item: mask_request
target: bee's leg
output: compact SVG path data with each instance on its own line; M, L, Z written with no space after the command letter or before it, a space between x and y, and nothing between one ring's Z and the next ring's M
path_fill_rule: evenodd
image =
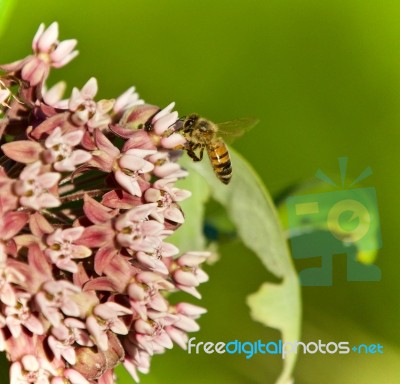
M203 156L204 149L204 145L197 143L198 144L193 144L188 147L187 150L188 155L193 159L193 161L197 162L202 160ZM200 147L199 155L197 155L195 151L199 148Z
M185 145L179 144L181 145L178 145L174 147L173 146L173 150L187 150L187 147Z

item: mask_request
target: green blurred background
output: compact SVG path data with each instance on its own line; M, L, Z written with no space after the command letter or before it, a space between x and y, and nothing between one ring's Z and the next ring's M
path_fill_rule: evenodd
M400 180L399 176L400 126L400 7L399 1L343 0L230 0L189 2L184 0L78 1L19 1L15 3L0 41L0 62L5 63L24 57L31 52L31 40L39 24L59 21L60 39L77 38L80 55L68 66L52 73L48 85L64 78L72 86L81 87L93 75L99 80L99 98L113 98L133 84L148 103L164 106L174 100L181 115L197 112L215 121L222 121L244 116L260 117L261 123L234 145L251 162L275 198L288 185L312 178L319 167L329 175L338 175L337 157L349 156L349 177L355 177L368 165L375 173L362 184L374 187L377 192L383 244L376 263L382 270L382 280L378 282L347 282L345 255L334 257L334 282L332 287L302 287L304 314L302 332L304 341L348 341L352 343L381 343L384 347L383 355L300 355L295 372L295 381L300 384L335 383L400 383L400 353L399 246ZM198 341L277 340L279 333L251 321L244 300L266 279L266 273L257 259L237 241L222 247L222 261L207 269L212 279L200 289L204 298L199 304L208 308L210 312L200 320L202 331L196 335ZM150 376L141 375L143 383L259 383L273 383L281 368L281 358L262 355L246 360L244 356L192 355L175 348L164 355L153 358Z

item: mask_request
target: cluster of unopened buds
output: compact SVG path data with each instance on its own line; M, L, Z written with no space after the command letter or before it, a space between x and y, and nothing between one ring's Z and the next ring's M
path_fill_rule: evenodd
M1 138L0 191L0 351L4 351L10 363L10 383L71 384L97 383L110 384L115 382L114 368L121 363L137 382L139 372L148 373L152 355L162 353L176 344L185 349L189 332L198 330L197 319L206 309L187 303L170 304L168 294L175 291L184 291L199 298L198 285L207 280L207 275L199 266L210 255L206 252L187 252L183 254L167 238L184 223L184 215L178 203L190 196L190 192L175 187L176 181L187 176L187 172L177 162L181 153L173 149L185 143L185 138L170 129L180 122L172 104L161 110L140 100L133 87L114 100L94 101L97 91L97 81L92 77L81 89L73 88L70 99L62 99L65 86L62 82L47 90L45 83L51 69L63 66L76 56L76 40L58 41L58 24L53 22L47 29L41 25L33 40L33 54L20 61L0 66L0 134Z

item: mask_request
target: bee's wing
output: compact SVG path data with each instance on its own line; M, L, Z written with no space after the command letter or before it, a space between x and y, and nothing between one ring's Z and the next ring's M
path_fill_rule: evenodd
M244 117L246 118L241 118L217 124L218 128L218 136L224 139L227 143L231 143L233 141L237 138L241 136L246 132L253 128L259 121L259 119L248 117Z

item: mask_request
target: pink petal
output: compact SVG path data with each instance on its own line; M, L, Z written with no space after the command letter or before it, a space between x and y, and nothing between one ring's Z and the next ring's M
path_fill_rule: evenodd
M132 95L135 95L135 86L134 88L133 86L128 89L116 99L114 106L114 111L116 112L120 111L125 108L129 108L129 104L128 103L131 98Z
M75 50L65 57L60 61L59 62L55 62L51 65L55 68L59 68L64 66L74 59L79 53L79 51Z
M27 66L22 69L21 75L23 79L28 81L29 82L31 86L33 86L37 85L46 78L49 72L49 66L43 62L39 60L32 65L34 66L28 67Z
M117 319L113 321L110 328L114 333L122 335L126 335L129 333L129 329L127 327L121 320Z
M196 287L200 284L199 283L196 277L192 272L187 272L179 269L174 272L173 276L175 281L180 285L188 286L192 287Z
M83 234L85 228L81 226L77 227L74 227L66 229L62 231L62 238L67 241L72 242L73 242L81 237L80 236Z
M164 243L164 241L161 245L160 250L163 257L171 257L179 253L179 249L174 245L169 243Z
M157 338L157 343L161 345L163 347L168 349L172 349L173 348L173 344L172 341L166 332L165 331L158 335Z
M30 268L31 266L32 273L39 283L43 282L52 278L52 274L50 266L39 246L37 243L34 243L28 247L28 261Z
M41 206L37 198L35 197L26 197L24 196L20 198L20 202L22 206L29 208L31 208L34 210L39 210L44 206Z
M63 258L59 258L55 263L56 265L59 269L73 273L74 273L78 272L78 268L75 262L71 260Z
M42 164L38 161L34 163L26 166L22 171L20 175L20 179L23 180L29 180L36 177L39 173L40 171L41 165Z
M95 142L98 148L103 151L107 153L112 157L117 157L120 153L119 149L113 145L109 139L99 130L95 130L94 134Z
M179 202L191 197L192 193L191 191L175 188L173 188L173 190L174 200Z
M4 284L0 292L0 298L2 302L6 305L11 306L15 306L16 304L16 297L15 293L10 284Z
M36 303L40 309L41 312L44 316L54 327L58 327L61 323L61 315L58 311L53 309L54 308L49 307L49 304L45 296L45 292L39 292L35 297Z
M71 247L72 253L72 257L77 259L86 258L91 255L92 252L88 247L84 246L72 245Z
M168 290L172 290L174 286L168 281L159 275L155 273L151 272L141 272L135 276L138 282L140 282L144 283L148 285L156 285L159 289Z
M113 190L103 195L101 203L106 206L112 208L125 209L129 209L142 203L141 199L126 192L121 189L119 190Z
M165 330L173 341L177 344L183 349L185 350L187 349L187 345L188 337L186 333L181 330L176 328L172 326L169 326L165 328Z
M24 326L30 331L35 334L41 335L44 334L44 329L43 325L35 316L31 315L24 323Z
M93 316L89 316L86 320L86 326L91 335L93 336L96 342L96 344L101 350L106 351L108 348L108 341L107 336L101 329L95 318Z
M0 69L1 69L8 72L14 72L19 70L24 67L25 63L29 62L32 58L34 56L29 56L25 58L24 59L15 61L11 63L7 64L0 65Z
M71 40L65 40L58 44L57 48L50 54L52 61L58 62L62 60L72 52L75 47L77 43L77 40L73 39L69 39Z
M2 104L8 99L11 94L11 92L7 89L0 89L0 104Z
M157 135L161 135L176 122L177 122L178 118L178 114L177 112L173 112L166 115L158 119L155 123L153 127L154 131Z
M154 332L153 328L150 324L150 323L144 320L140 319L138 319L134 324L134 330L139 333L144 334L150 335Z
M41 23L37 31L34 36L32 43L32 48L34 52L36 52L38 48L37 45L39 39L42 35L44 31L45 27L44 23Z
M53 86L49 89L43 94L43 99L47 105L53 105L59 102L61 99L66 89L66 82L62 81L60 81Z
M111 246L110 246L103 247L98 250L95 256L95 262L94 269L95 267L95 272L100 276L102 275L104 270L110 263L113 258L118 252L118 250Z
M179 209L175 207L170 207L172 208L167 208L164 212L164 217L167 219L177 223L183 223L184 221L184 217L182 213Z
M32 131L31 136L38 140L43 138L44 135L47 134L51 133L56 128L65 124L68 124L69 115L68 111L63 113L58 113L53 116L49 117L40 124Z
M183 330L187 332L196 332L200 330L200 326L198 325L196 321L186 316L180 316L180 318L176 323L175 321L174 326Z
M64 314L68 316L77 317L81 314L80 313L78 305L70 298L71 299L66 300L63 305L61 309Z
M19 141L16 141L4 144L1 147L6 156L18 162L26 164L36 162L39 158L40 154L43 150L43 146L36 142L27 140L23 140Z
M93 99L95 95L96 95L98 91L98 88L97 79L93 77L92 76L82 88L80 93L83 98L87 100Z
M187 140L181 135L178 133L174 133L168 137L164 138L161 139L161 144L164 148L173 149L181 145L183 145L185 144Z
M198 269L196 272L196 277L199 283L203 283L208 281L209 279L209 277L206 272L205 273L202 269Z
M76 130L67 133L63 135L63 142L71 146L75 146L81 143L84 133L84 131L80 130Z
M126 218L131 221L140 221L148 217L149 214L157 207L157 203L150 203L148 204L144 204L131 209L126 214Z
M21 361L23 366L25 370L33 372L39 370L40 366L39 362L35 356L31 355L26 355L22 357Z
M47 238L47 244L52 245L55 243L62 243L64 239L63 238L63 232L61 228L57 228L55 231L50 234Z
M114 292L118 290L118 288L109 277L99 277L93 279L89 281L85 284L84 289L86 291L92 291L90 290L99 291L103 291Z
M54 164L55 171L56 170L60 172L64 172L68 171L70 172L74 171L76 167L75 164L76 164L71 157L69 157L55 163ZM49 162L52 162L52 160L50 159L45 159Z
M48 172L43 174L42 174L37 177L38 181L43 188L50 188L54 186L58 182L61 177L61 174L56 172Z
M90 384L88 380L78 372L76 370L72 369L65 369L63 373L64 377L68 379L72 384Z
M117 98L113 107L114 112L117 113L122 112L126 110L131 108L136 105L143 105L144 101L143 100L139 100L139 96L135 91L135 87L130 87L130 88Z
M55 230L54 229L50 223L40 214L40 213L36 212L35 213L30 215L29 222L29 226L32 233L34 235L40 238L44 235L47 234L51 233Z
M3 222L0 229L0 236L3 240L7 240L15 236L25 225L30 217L26 213L20 212L7 212L3 218Z
M104 223L116 216L118 212L117 210L111 210L110 208L106 207L92 198L84 194L84 202L83 209L86 215L91 222L95 224L99 224Z
M107 303L97 305L93 311L96 315L101 317L106 320L112 319L117 316L132 314L132 312L130 309L123 306L117 303L113 302L105 302Z
M84 101L79 90L78 89L74 87L72 90L72 92L71 96L69 100L69 108L71 111L75 111L79 106Z
M147 161L140 157L133 155L125 154L119 159L119 163L122 168L125 168L130 170L133 171L150 172L154 167L151 163Z
M36 210L40 209L40 208L51 208L57 207L61 205L61 202L53 195L49 193L45 193L43 194L37 198L37 205L39 208L36 208ZM21 198L21 202L22 200L24 198Z
M109 226L105 225L95 225L85 228L83 235L74 243L84 245L90 248L98 248L104 245L108 244L112 241L114 236L114 232Z
M149 220L142 223L142 229L146 236L150 236L152 235L156 236L160 234L160 232L164 229L164 225L161 223L157 221L153 220ZM157 246L158 244L154 245Z
M189 316L193 318L197 318L201 315L205 313L207 313L207 309L189 303L181 302L176 305L176 308L177 312Z
M195 287L188 286L177 284L177 288L178 288L183 291L197 298L197 299L201 299L202 296L201 295L197 290Z
M182 266L196 267L197 266L205 261L211 254L210 252L189 252L182 255L178 260L177 258L177 263Z
M161 193L159 189L154 188L150 188L146 190L144 195L147 202L156 202L161 199Z
M137 383L140 381L137 373L136 370L137 367L135 363L126 358L122 363L127 372L128 372L135 382ZM13 376L19 378L19 376L15 376L19 374L17 373ZM17 363L14 363L11 368L16 364ZM11 371L10 373L10 378L11 376Z
M150 303L147 304L153 309L160 312L165 312L168 310L169 304L165 298L160 294L158 294L152 296Z
M7 327L9 330L13 338L18 338L20 335L22 330L21 327L20 321L13 317L7 317L6 322Z
M147 156L153 155L157 153L157 151L153 150L136 148L132 148L127 150L124 155L132 155L143 158Z
M53 131L48 137L45 141L45 144L46 148L50 148L54 146L55 145L60 144L62 141L62 131L60 127L56 127Z
M57 41L59 32L58 31L58 22L54 22L42 33L37 42L37 46L41 52L48 52L52 45L56 43Z
M136 179L125 174L124 172L120 171L116 171L114 174L116 180L118 184L131 194L131 195L141 197L142 193L139 185Z
M143 252L137 252L136 256L138 261L144 266L155 272L157 272L166 275L168 274L168 270L165 264L160 260L154 257L152 257Z
M170 104L155 115L153 119L152 118L153 123L164 116L165 116L171 112L175 106L175 102L171 102Z
M92 155L88 152L87 151L78 149L78 150L73 151L71 155L71 160L72 160L74 164L80 164L88 162L92 157Z
M173 163L166 163L160 166L156 166L154 170L154 174L159 177L163 178L167 177L171 178L174 174L174 177L178 177L179 174L182 177L186 176L187 172L182 170L179 164Z

